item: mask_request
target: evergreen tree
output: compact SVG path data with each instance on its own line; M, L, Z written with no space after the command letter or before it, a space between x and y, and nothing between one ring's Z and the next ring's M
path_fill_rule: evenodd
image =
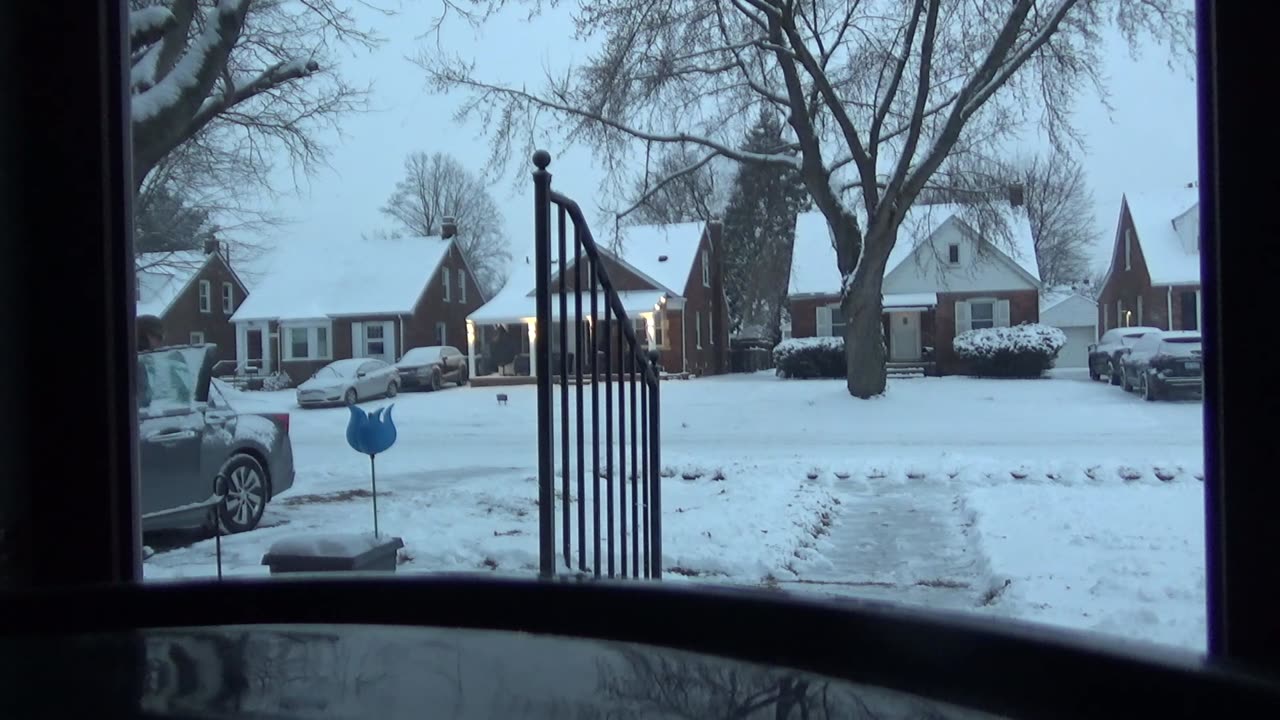
M775 341L780 339L781 316L787 293L794 237L796 214L808 206L808 197L798 171L777 165L743 164L738 167L725 212L723 237L724 283L729 309L731 333L762 337ZM784 143L782 122L771 110L765 109L744 139L741 149L752 152L773 152Z

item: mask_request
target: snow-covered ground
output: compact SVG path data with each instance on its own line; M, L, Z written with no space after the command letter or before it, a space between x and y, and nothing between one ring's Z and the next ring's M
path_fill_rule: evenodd
M664 554L665 576L677 582L720 582L840 596L851 595L1003 615L1201 649L1204 643L1201 406L1198 402L1152 403L1071 372L1053 378L1035 381L935 378L892 381L884 398L853 401L838 381L779 380L766 373L663 383L662 426ZM533 387L504 388L510 404L497 405L496 390L467 388L427 394L404 394L394 400L399 443L377 459L380 529L406 541L401 572L476 571L529 574L537 563L535 404ZM297 410L291 393L236 393L232 401L243 411L289 411L298 477L294 487L269 506L260 530L224 539L224 570L232 574L266 574L260 560L272 542L300 531L363 532L372 528L367 458L346 448L346 409ZM212 540L179 545L162 538L144 568L147 578L207 576L214 572Z

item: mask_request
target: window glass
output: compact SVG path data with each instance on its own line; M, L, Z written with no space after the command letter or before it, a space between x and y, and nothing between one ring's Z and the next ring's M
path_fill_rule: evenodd
M972 329L990 328L995 326L995 303L991 301L970 301L969 306L971 325Z
M329 357L330 353L328 334L328 328L324 327L319 327L315 329L316 335L317 356L322 358Z
M308 333L306 328L288 328L288 334L291 351L291 356L295 358L309 358Z

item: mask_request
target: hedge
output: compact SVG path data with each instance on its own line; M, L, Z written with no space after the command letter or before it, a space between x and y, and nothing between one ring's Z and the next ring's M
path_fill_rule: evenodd
M846 374L846 364L843 337L817 337L785 340L772 350L776 376L786 378L844 378Z
M1030 378L1039 377L1049 368L1066 342L1066 335L1057 328L1039 324L1026 323L1016 326L971 330L954 337L953 350L964 361L969 374L981 377L1001 377Z

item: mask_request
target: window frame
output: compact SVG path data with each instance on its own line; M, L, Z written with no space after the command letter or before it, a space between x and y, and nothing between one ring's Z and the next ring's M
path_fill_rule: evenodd
M1126 226L1124 234L1124 268L1126 272L1132 270L1132 228Z
M442 298L443 302L448 303L452 302L451 297L451 282L452 274L451 269L447 266L442 266L441 273L443 289L443 294Z
M984 329L988 329L997 327L997 309L996 307L998 300L994 298L974 298L967 301L969 312L969 330ZM990 310L990 318L981 321L990 323L983 326L976 325L977 320L974 316L974 309L979 306L987 306Z
M701 318L701 310L695 310L695 321L694 325L695 329L695 349L703 349L702 339Z
M194 345L201 345L205 344L205 333L202 331L191 331L189 334L189 344Z
M960 243L956 242L948 243L948 250L947 265L953 267L961 265L961 256Z
M465 268L457 268L458 294L459 298L457 302L465 304L467 301L467 284Z
M234 283L225 280L222 284L222 294L221 298L223 314L228 315L233 314L235 309L234 292Z
M307 361L333 361L333 334L331 321L322 322L312 321L310 322L294 322L282 323L278 330L279 340L279 349L282 361L286 362ZM304 331L306 335L307 354L303 356L294 355L294 331ZM319 350L319 332L324 331L326 342L325 353L321 354Z
M205 314L212 314L212 285L210 281L206 279L199 279L197 284L198 292L198 308L200 313Z
M437 321L434 328L435 344L439 346L447 346L448 335L447 331L448 329L446 321Z
M710 251L704 248L701 253L701 265L702 281L703 287L711 288L710 257Z

